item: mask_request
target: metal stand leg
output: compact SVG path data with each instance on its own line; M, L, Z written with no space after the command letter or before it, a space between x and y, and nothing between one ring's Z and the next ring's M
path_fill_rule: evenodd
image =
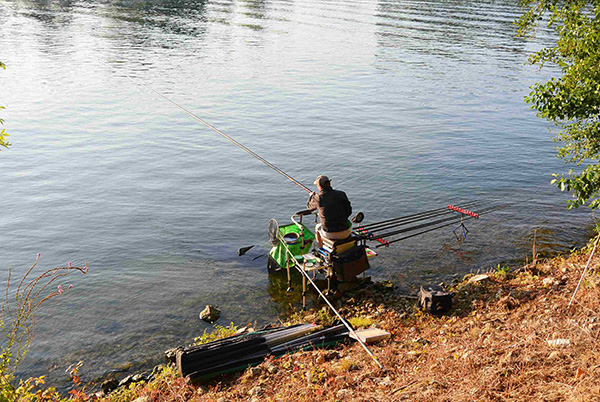
M289 261L287 261L286 264L288 281L288 285L287 292L292 292L293 290L291 277L291 273Z
M453 232L455 236L459 242L466 241L467 239L467 235L469 232L465 225L464 224L464 216L465 215L461 216L461 220L460 225L456 227L453 231ZM462 239L457 235L456 231L458 230L461 229L462 235Z
M302 275L302 293L303 307L303 311L307 310L306 309L306 274Z

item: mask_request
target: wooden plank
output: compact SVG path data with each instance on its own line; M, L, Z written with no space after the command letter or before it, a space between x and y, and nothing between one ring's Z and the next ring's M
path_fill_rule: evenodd
M374 343L383 340L388 339L392 336L389 332L382 330L378 328L369 328L367 329L363 329L355 331L359 338L366 344ZM349 334L351 338L356 339L356 338L353 334Z

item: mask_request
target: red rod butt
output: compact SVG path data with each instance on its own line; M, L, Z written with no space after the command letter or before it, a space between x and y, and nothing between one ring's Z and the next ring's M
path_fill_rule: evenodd
M448 209L461 213L461 214L471 216L477 219L480 216L476 213L471 211L455 206L449 204L448 207Z

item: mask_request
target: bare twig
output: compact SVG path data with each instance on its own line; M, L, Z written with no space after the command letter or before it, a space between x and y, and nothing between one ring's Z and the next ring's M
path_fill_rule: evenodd
M535 266L537 262L537 256L536 243L537 233L537 229L538 228L534 229L534 234L532 256L532 264Z
M67 267L59 267L47 270L34 278L29 279L40 258L39 252L36 260L20 280L15 292L14 301L9 298L11 281L11 269L9 268L4 300L1 307L1 317L0 326L6 334L6 339L2 347L2 359L0 365L4 370L3 381L13 373L19 361L25 354L28 346L32 339L35 332L35 312L44 302L69 290L72 285L63 290L59 284L58 290L52 291L44 295L48 288L59 279L64 277L73 271L78 271L84 274L88 271L87 261L85 267L73 267L70 262Z
M392 395L405 389L413 385L418 382L418 380L414 380L410 382L409 383L402 386L394 390L389 394Z

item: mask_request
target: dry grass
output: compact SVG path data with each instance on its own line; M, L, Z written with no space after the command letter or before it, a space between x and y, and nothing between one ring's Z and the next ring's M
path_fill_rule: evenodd
M392 296L390 292L364 288L345 303L344 312L347 316L366 316L393 334L392 339L370 347L388 370L378 370L358 344L342 346L335 349L302 352L270 360L241 374L223 376L203 386L177 383L176 393L153 394L151 400L220 401L550 401L600 401L600 357L598 339L600 335L600 276L597 271L600 261L596 256L571 309L566 308L592 249L588 248L567 258L558 258L523 267L518 273L498 272L490 275L490 280L469 284L466 280L454 287L456 308L448 316L436 317L418 312L405 300ZM560 348L552 348L547 342L554 339L569 339L570 345ZM142 387L136 395L148 395Z

